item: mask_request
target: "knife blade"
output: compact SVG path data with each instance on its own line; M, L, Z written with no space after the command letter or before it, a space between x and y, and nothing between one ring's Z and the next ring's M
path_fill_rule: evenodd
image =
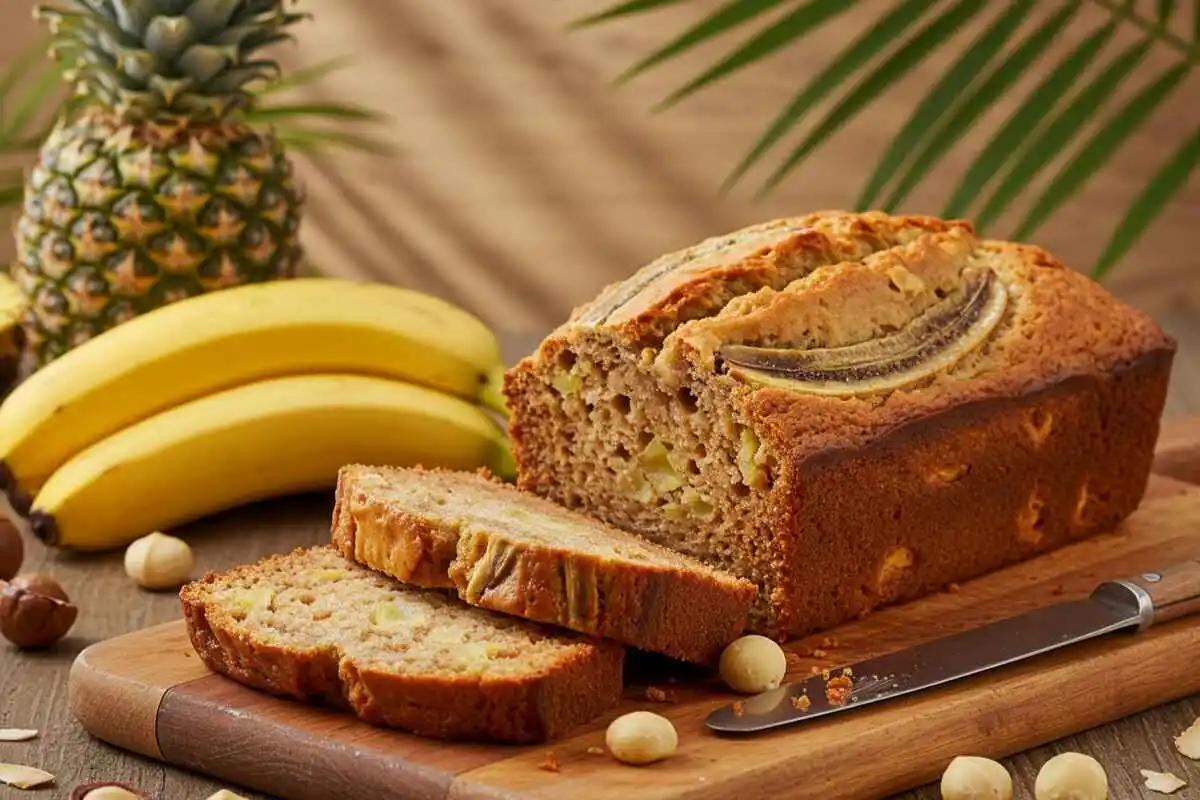
M707 717L706 724L715 731L726 733L750 733L801 723L907 695L978 674L1094 638L1119 633L1137 633L1159 623L1200 612L1200 560L1183 562L1163 569L1144 572L1129 579L1101 582L1086 599L1051 605L843 667L718 708Z

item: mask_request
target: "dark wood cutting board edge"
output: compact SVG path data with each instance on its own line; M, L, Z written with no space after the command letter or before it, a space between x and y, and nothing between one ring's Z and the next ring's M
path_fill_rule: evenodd
M964 741L987 741L974 752L1001 757L1200 691L1200 675L1177 669L1181 657L1200 663L1200 625L1184 620L1114 644L1094 643L881 707L871 713L805 726L808 733L839 732L806 740L801 757L780 759L752 743L775 742L768 750L777 754L797 729L748 740L713 737L702 726L703 715L729 697L662 708L681 731L678 756L651 769L614 768L612 760L587 753L587 748L603 744L603 729L616 713L651 704L634 699L561 742L538 748L446 744L362 725L349 715L271 698L209 673L191 650L181 621L111 639L88 648L76 660L70 682L72 712L88 732L118 747L287 798L345 797L508 798L609 796L691 798L728 796L733 787L760 793L786 790L791 797L832 799L832 792L856 791L855 797L879 797L935 779L931 766L960 751ZM816 767L832 758L870 763L882 736L906 743L889 751L888 778L826 784ZM1200 459L1200 420L1185 420L1165 426L1158 460L1177 475L1189 475L1188 458ZM1171 502L1162 498L1185 494L1200 509L1200 491L1180 481L1155 476L1145 508ZM563 771L555 776L539 768L549 748L555 751ZM696 745L697 739L725 748L719 759ZM1106 680L1071 682L1081 668ZM932 608L954 599L944 596L916 606Z

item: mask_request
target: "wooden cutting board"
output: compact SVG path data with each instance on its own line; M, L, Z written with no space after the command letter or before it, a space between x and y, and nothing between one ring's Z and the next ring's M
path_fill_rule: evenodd
M651 672L634 676L620 708L551 745L529 747L445 744L367 725L347 714L313 708L250 690L208 672L190 648L182 620L92 645L77 658L69 684L74 715L91 734L116 746L286 798L420 798L465 800L535 798L724 798L739 796L872 800L934 780L951 757L962 752L1002 757L1200 690L1200 619L1186 619L1135 635L1116 635L920 695L752 738L723 738L707 730L702 720L713 709L734 699L706 675L680 680ZM925 599L882 611L831 633L792 643L790 677L799 677L1054 602L1084 596L1101 580L1121 577L1179 559L1200 557L1200 489L1170 478L1154 476L1142 507L1120 529ZM672 718L681 739L676 757L641 769L620 765L602 752L605 727L618 713L646 707ZM649 686L664 690L670 702L648 700ZM546 769L551 752L558 770Z

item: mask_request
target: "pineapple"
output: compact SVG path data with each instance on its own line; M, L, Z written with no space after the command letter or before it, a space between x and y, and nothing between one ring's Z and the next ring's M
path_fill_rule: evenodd
M243 119L254 103L253 85L274 77L279 66L258 52L264 47L289 38L285 30L305 15L284 11L284 0L73 0L71 10L39 6L34 14L48 23L55 40L50 55L62 61L76 97L40 148L37 162L25 181L23 210L16 226L17 258L11 273L29 303L22 320L32 368L43 366L68 350L137 315L190 296L247 283L291 278L302 255L299 232L304 200L285 149L271 130L258 130Z

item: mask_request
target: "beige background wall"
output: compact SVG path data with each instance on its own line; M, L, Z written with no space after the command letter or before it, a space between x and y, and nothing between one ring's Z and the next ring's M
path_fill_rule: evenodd
M498 326L535 330L552 324L608 281L619 278L662 251L762 218L852 204L876 157L950 59L951 48L934 56L839 134L767 199L756 202L750 195L789 146L787 142L728 197L717 193L722 179L806 77L892 4L872 0L839 17L819 35L659 115L649 111L654 102L743 41L750 27L614 91L608 83L619 71L720 4L711 0L694 0L624 23L567 33L567 22L611 4L605 0L304 0L317 17L298 31L300 43L282 51L289 66L350 53L356 63L327 81L323 93L383 110L395 119L384 135L402 151L388 163L352 154L303 160L300 168L311 198L304 234L312 260L328 273L401 282L455 299ZM1036 234L1035 240L1079 268L1088 268L1144 179L1186 132L1200 128L1200 77L1193 75L1085 191ZM1200 182L1194 178L1109 281L1115 291L1153 309L1193 304L1200 299ZM938 175L910 197L905 211L936 213L989 130L1013 108L1002 100L942 163ZM37 32L22 0L0 0L0 64ZM1061 54L1108 17L1096 0L1086 5L1054 50ZM1122 90L1121 96L1157 75L1178 56L1156 50ZM1003 235L1022 213L1018 209L990 234ZM1125 25L1117 44L1135 40L1136 29ZM978 34L978 26L956 37L962 43ZM0 243L0 256L11 252L7 236ZM1191 32L1186 11L1179 31ZM1137 4L1152 13L1153 1Z

